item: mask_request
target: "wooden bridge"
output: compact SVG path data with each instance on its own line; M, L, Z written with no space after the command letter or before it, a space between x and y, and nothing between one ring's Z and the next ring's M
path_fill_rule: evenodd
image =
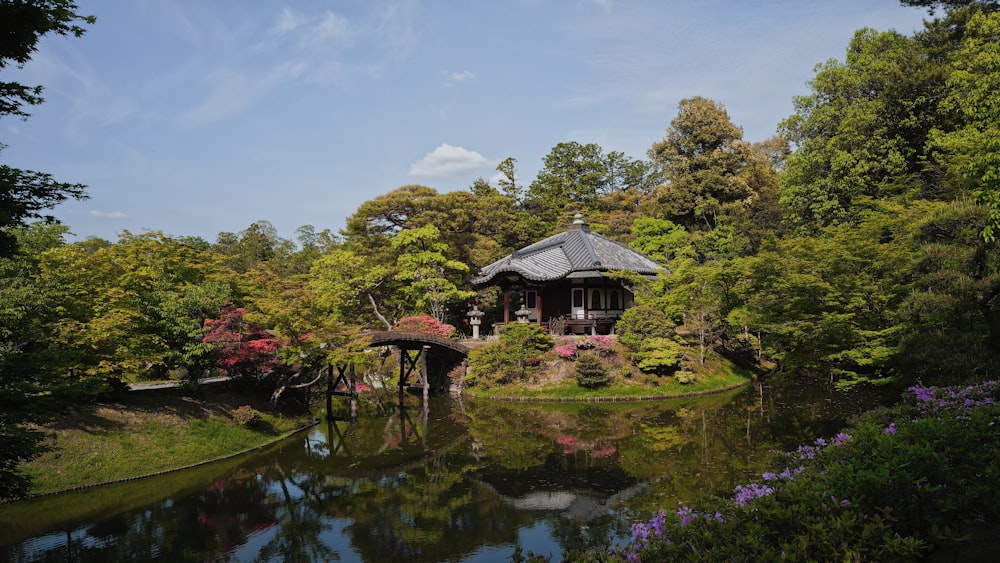
M426 347L437 348L466 357L469 351L468 347L456 341L443 337L426 333L406 331L382 331L371 334L371 345L376 346L394 346L400 349L413 350L420 350Z
M402 405L405 389L409 385L422 388L423 396L426 402L430 388L429 375L427 367L427 356L432 350L443 352L456 358L465 358L470 350L467 346L444 337L420 332L400 331L383 331L373 333L371 337L371 345L376 346L393 346L399 350L399 400ZM416 374L412 383L408 383L410 376Z
M403 405L406 387L422 388L425 404L429 394L430 382L427 366L427 355L432 352L441 353L457 361L464 359L469 353L469 347L450 339L426 333L406 331L381 331L370 334L370 342L372 346L390 346L399 350L399 406ZM357 402L356 379L353 364L330 367L327 379L327 417L332 418L332 397L336 395L350 397L351 413L352 419L357 413Z

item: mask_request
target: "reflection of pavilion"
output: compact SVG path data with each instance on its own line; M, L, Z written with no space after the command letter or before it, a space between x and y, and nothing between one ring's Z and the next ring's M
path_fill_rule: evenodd
M576 491L560 490L527 492L520 496L514 497L503 494L490 484L481 481L482 485L497 494L505 504L516 510L534 512L558 513L576 522L588 522L619 508L620 504L645 489L645 483L639 482L608 496L604 497L584 491Z

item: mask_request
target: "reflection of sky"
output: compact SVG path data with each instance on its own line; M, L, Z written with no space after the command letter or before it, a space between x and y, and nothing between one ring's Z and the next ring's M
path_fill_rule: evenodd
M59 532L37 537L25 542L19 548L30 557L38 556L36 554L53 551L65 547L67 543L67 536L65 532ZM75 547L81 547L91 549L99 549L108 545L108 541L99 539L92 536L88 533L88 527L84 526L76 529L70 532L70 540Z
M344 531L353 521L349 519L339 518L322 518L322 525L325 531L319 536L322 543L332 549L338 556L337 562L346 563L363 562L361 555L351 547L351 539ZM270 542L274 540L280 528L274 527L251 535L246 543L242 545L231 554L228 560L235 563L244 562L259 561L259 555L262 549Z
M563 550L558 542L553 539L553 529L548 521L539 521L530 526L520 528L518 534L518 542L522 547L524 557L530 551L535 554L544 556L550 555L557 561ZM484 546L462 559L462 563L493 563L499 561L510 561L516 546L509 544ZM531 546L529 549L522 546Z

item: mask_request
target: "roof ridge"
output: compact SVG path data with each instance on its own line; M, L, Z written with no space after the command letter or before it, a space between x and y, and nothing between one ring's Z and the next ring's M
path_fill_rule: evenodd
M587 234L589 231L580 230L579 232L585 248L591 261L591 265L595 267L599 267L602 265L600 260L597 255L592 242Z

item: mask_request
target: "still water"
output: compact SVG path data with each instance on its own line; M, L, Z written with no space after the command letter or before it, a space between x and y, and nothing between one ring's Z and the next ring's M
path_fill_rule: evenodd
M769 454L834 434L855 415L880 400L862 392L846 394L815 387L779 387L752 385L734 392L695 399L625 403L495 403L432 397L426 408L418 402L405 409L364 407L358 420L325 422L270 448L232 460L159 477L0 506L0 561L208 561L479 562L508 561L516 549L557 556L565 549L599 547L628 537L630 524L662 507L670 511L707 493L725 493L765 471Z

